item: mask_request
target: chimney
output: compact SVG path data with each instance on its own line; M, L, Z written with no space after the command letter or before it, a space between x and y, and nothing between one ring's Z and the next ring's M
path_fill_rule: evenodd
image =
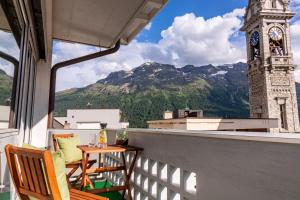
M173 112L171 111L165 111L163 115L163 119L173 119Z

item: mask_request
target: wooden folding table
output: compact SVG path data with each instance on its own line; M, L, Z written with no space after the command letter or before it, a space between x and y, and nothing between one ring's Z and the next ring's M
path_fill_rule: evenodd
M82 151L83 156L82 157L82 168L83 170L82 175L81 190L85 190L88 183L91 189L87 191L92 193L97 194L105 192L118 191L123 190L122 195L123 200L127 189L128 193L128 200L132 200L131 190L130 183L130 178L134 168L138 154L143 150L143 148L132 146L128 146L110 145L105 148L93 147L85 145L81 145L77 147ZM124 171L124 185L120 186L113 186L109 188L95 189L93 184L91 180L89 179L88 175L94 173L98 173L111 172L113 171ZM121 153L122 165L118 166L100 166L96 168L87 168L90 154L94 153L95 154L112 153L117 152ZM126 165L125 152L134 152L134 156L128 169Z

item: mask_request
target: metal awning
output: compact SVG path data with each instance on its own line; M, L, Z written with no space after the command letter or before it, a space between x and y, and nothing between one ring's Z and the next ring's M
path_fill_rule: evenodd
M81 43L108 48L114 46L116 42L120 39L122 44L128 44L148 23L155 15L167 2L167 0L53 0L53 38L70 42Z

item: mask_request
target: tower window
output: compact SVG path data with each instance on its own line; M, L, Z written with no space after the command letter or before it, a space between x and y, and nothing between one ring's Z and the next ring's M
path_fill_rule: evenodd
M272 8L277 8L276 1L277 0L273 0L272 3Z
M257 118L261 119L262 117L262 113L257 113Z
M287 124L286 109L286 104L281 104L280 107L280 114L281 124L281 128L286 129L287 129Z

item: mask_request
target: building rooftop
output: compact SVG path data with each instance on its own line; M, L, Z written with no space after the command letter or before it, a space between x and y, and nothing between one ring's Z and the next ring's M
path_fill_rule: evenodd
M208 130L212 131L221 130L225 131L226 130L244 130L244 131L248 130L265 131L272 128L278 128L278 119L234 119L212 118L192 118L188 118L170 119L158 120L148 121L149 128L170 129L193 130Z

